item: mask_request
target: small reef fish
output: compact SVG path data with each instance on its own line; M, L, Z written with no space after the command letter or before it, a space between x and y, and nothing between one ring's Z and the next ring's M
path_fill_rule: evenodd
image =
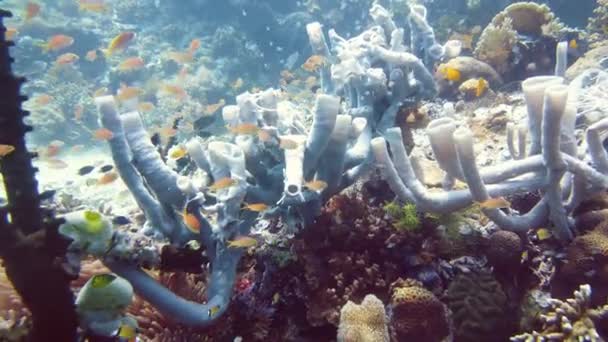
M234 179L227 177L218 180L212 184L209 188L210 191L218 191L224 189L225 189L234 185L237 183Z
M302 68L306 70L306 71L313 72L317 71L325 62L325 58L323 56L319 55L311 55L305 62L302 66Z
M193 60L193 54L189 52L184 52L172 51L167 53L167 58L171 60L172 60L178 64L187 64L192 62Z
M96 60L98 56L97 55L97 50L91 50L86 53L85 58L87 61L92 62Z
M254 238L247 236L238 236L233 240L229 240L227 246L230 248L246 248L253 247L257 245L257 240Z
M83 176L88 174L93 171L95 167L94 166L86 165L88 166L81 167L78 171L78 175Z
M128 324L122 324L119 329L116 338L119 340L117 341L136 342L137 340L137 331L136 327L133 326Z
M112 55L117 51L124 50L127 46L135 37L135 33L130 31L126 31L119 34L112 39L109 44L107 49L103 52L108 57Z
M108 172L103 175L98 179L97 184L100 185L104 185L109 184L115 181L119 177L117 173L113 171L112 172Z
M5 36L5 40L10 41L14 40L14 38L18 35L19 31L14 27L7 27L6 29Z
M576 50L578 47L578 43L576 39L571 39L568 44L568 47L573 50Z
M243 87L244 83L243 79L239 77L239 78L232 83L231 88L236 91L237 90Z
M138 110L143 113L149 112L154 110L155 108L154 104L150 102L140 102L138 106Z
M496 198L491 198L482 202L479 202L480 207L483 209L497 209L510 208L511 205L509 201L508 201L503 197L500 197Z
M119 64L118 69L118 70L122 72L126 72L138 70L144 67L145 64L143 59L139 57L129 57Z
M99 171L103 173L110 171L114 168L113 165L107 164L103 166L102 166Z
M279 147L283 149L290 150L295 149L298 147L298 143L295 141L291 139L285 138L280 138Z
M137 87L131 87L124 85L122 85L120 89L118 91L116 97L119 101L124 102L134 98L138 97L144 93L143 90Z
M551 231L546 228L541 228L536 231L536 237L537 237L539 241L544 241L549 239L553 236L551 232Z
M0 144L0 158L4 157L12 153L15 149L14 145Z
M279 302L280 298L281 297L279 292L278 292L274 294L272 300L272 305L275 305Z
M207 105L204 110L205 114L210 115L214 113L226 104L224 99L221 99L218 103Z
M93 97L99 97L108 94L108 88L104 87L101 87L97 89L93 92Z
M200 232L201 224L200 222L195 215L189 212L186 205L181 215L184 223L189 230L194 233L198 233Z
M53 97L47 94L40 94L32 99L35 105L38 106L44 106L50 103L53 99Z
M246 210L256 212L262 212L268 209L269 206L264 203L255 203L253 204L246 204L243 209Z
M171 126L165 126L167 127L162 127L159 131L160 136L165 139L167 139L175 136L176 134L177 136L177 129L176 129Z
M117 216L112 219L112 223L115 225L126 225L132 222L126 217L124 216Z
M91 284L92 288L96 288L96 289L108 287L107 286L116 279L116 276L111 274L97 274L99 275L94 275L91 281Z
M460 41L462 45L462 49L465 49L472 50L473 46L473 38L474 34L464 33L456 33L458 32L451 34L448 40L456 40Z
M169 84L163 84L160 89L161 94L174 96L175 97L180 100L182 100L186 98L187 97L187 93L181 86Z
M28 21L39 15L41 7L38 3L33 2L29 2L26 4L25 13L25 20Z
M193 39L190 44L188 50L188 52L192 54L200 48L201 44L201 43L200 39Z
M102 0L78 0L79 10L82 11L88 11L98 13L103 13L107 11L109 9L107 4Z
M218 305L214 305L216 306L212 306L208 311L208 318L212 318L212 317L216 316L220 309L220 306Z
M79 56L73 53L65 53L59 56L58 56L56 60L56 64L61 65L73 64L79 60Z
M259 128L256 124L250 123L242 123L232 127L228 127L229 131L233 134L238 135L253 135L258 133L259 129Z
M476 97L480 97L485 93L488 88L488 83L484 78L480 78L477 83L476 90Z
M48 165L49 168L54 169L64 169L68 167L68 164L65 162L59 159L47 159L46 161Z
M113 132L106 128L101 128L97 130L93 134L95 139L104 141L109 140L113 138Z
M74 43L74 39L71 36L60 34L50 37L47 42L40 45L45 53L51 51L58 51L66 48L70 46Z
M451 67L448 66L444 64L439 66L438 71L444 78L448 80L453 82L457 82L461 80L461 73L458 69Z
M174 160L178 160L185 157L187 154L187 150L182 146L178 146L173 148L169 151L168 156L169 158Z
M320 192L327 188L328 184L325 181L321 180L315 180L305 183L305 187L313 191L314 191Z

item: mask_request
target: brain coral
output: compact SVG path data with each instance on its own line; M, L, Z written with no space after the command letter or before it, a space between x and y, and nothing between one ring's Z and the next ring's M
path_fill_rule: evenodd
M521 254L523 251L523 247L521 239L516 233L504 230L500 230L491 234L488 240L486 255L491 264L496 267L504 267L516 265L518 264L521 258Z
M506 7L503 11L499 13L493 18L492 23L496 25L500 25L507 20L511 20L511 25L516 32L523 35L539 36L543 34L551 34L555 29L555 16L547 5L534 3L535 2L517 2Z
M337 340L340 342L388 342L389 338L387 326L387 321L383 303L375 295L367 295L359 306L351 301L348 301L341 310L340 321Z
M431 292L423 287L421 283L411 280L404 281L400 279L391 285L392 289L392 295L390 305L390 309L391 323L390 327L392 339L396 341L440 341L446 337L449 333L449 324L447 310L443 303Z
M474 56L478 59L489 64L497 70L501 74L505 72L511 52L517 41L517 33L513 28L511 19L507 18L498 24L491 23L484 29L474 50Z
M474 271L466 274L460 274L454 278L447 291L448 306L453 313L453 317L456 341L505 341L509 335L513 322L508 321L509 314L507 307L507 298L500 284L496 281L491 273L486 271Z

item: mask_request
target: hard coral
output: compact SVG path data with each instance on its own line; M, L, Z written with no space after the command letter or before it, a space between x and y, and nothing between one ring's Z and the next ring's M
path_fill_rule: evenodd
M472 57L465 56L461 56L452 59L443 64L440 65L435 76L441 94L447 95L456 91L461 83L470 79L475 79L482 78L489 82L491 88L495 89L503 83L501 76L497 73L493 67L485 62L476 59ZM443 68L451 68L459 71L460 75L459 81L452 82L444 77L439 71Z
M303 292L306 297L307 315L308 322L313 326L338 325L340 308L349 300L358 301L368 294L373 293L384 299L388 298L389 284L398 278L402 261L406 232L396 232L381 207L371 207L363 199L338 195L329 202L314 225L308 228L295 238L294 247L299 266L303 270L304 286Z
M555 16L547 5L534 3L535 2L518 2L508 6L501 12L496 15L492 21L493 24L500 24L509 19L514 30L519 34L524 35L539 36L543 34L548 34L553 33Z
M514 232L504 230L500 230L491 234L488 240L486 255L491 264L496 267L507 267L517 265L519 264L523 250L523 246L521 238Z
M608 0L597 0L597 5L594 11L594 16L590 17L587 27L587 30L590 34L590 41L592 45L600 45L605 43L606 36L606 32L605 28L608 23Z
M447 295L448 306L453 313L453 317L455 328L455 337L457 341L504 341L509 334L512 323L508 320L509 314L507 307L508 302L500 284L495 279L490 272L480 270L456 276L448 288Z
M508 62L512 51L517 41L517 33L513 28L511 19L507 18L498 24L491 23L484 29L474 50L474 56L480 60L494 67L498 72L503 73L507 70Z
M556 299L549 299L550 309L540 316L543 323L543 327L541 332L526 333L512 337L510 341L564 341L568 342L581 341L601 341L605 340L606 336L601 336L597 329L600 327L600 320L604 320L603 325L608 315L608 304L594 309L590 309L591 287L588 285L581 285L579 289L574 292L574 298L568 299L564 301Z
M396 341L440 341L446 337L449 333L449 325L447 309L444 305L434 294L423 287L422 284L416 281L408 280L404 281L400 279L391 285L392 291L392 295L390 305L390 329L392 339Z
M359 306L349 300L341 310L337 341L341 342L388 342L389 338L387 326L387 321L383 303L375 295L367 295Z

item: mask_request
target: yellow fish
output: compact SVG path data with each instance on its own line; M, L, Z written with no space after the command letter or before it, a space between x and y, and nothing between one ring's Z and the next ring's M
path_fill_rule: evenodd
M267 205L263 203L255 203L253 204L246 204L244 208L242 209L256 212L260 212L264 211L268 209L268 205Z
M104 54L108 57L118 50L124 50L129 43L129 42L135 38L135 32L126 31L121 33L116 36L111 40L107 49L103 50Z
M116 279L116 276L112 274L97 274L99 275L94 275L91 281L91 286L94 288L102 288L107 286L113 281Z
M446 79L453 82L459 82L461 78L461 74L459 70L455 68L442 65L444 66L440 67L440 72L444 77Z
M231 86L232 89L236 91L237 90L243 87L244 83L243 79L242 78L238 78Z
M511 205L509 201L508 201L503 197L499 197L497 198L491 198L485 201L481 202L479 202L481 208L484 209L495 209L510 208Z
M219 304L214 306L212 306L208 311L208 318L212 318L214 316L219 312L220 308Z
M476 89L476 97L480 97L484 94L488 87L488 83L484 78L480 78L478 81Z
M129 342L135 342L136 340L136 327L126 324L122 324L119 329L117 336L121 341L125 340Z
M552 232L545 228L541 228L536 231L536 235L539 241L543 241L551 238L552 236Z
M214 184L209 187L209 190L214 191L216 191L230 187L236 184L236 180L233 179L228 177L226 177L216 181Z
M295 149L298 147L298 143L291 139L285 138L280 138L280 142L279 147L283 149L290 150Z
M178 160L186 156L187 155L187 151L184 147L180 146L173 148L170 150L168 155L170 159Z
M325 63L325 59L323 56L319 55L311 55L305 62L302 66L302 68L306 70L306 71L313 72L317 70Z
M574 39L573 39L569 41L568 45L570 49L574 49L573 50L578 48L578 42Z
M238 135L252 135L257 134L259 130L258 126L252 123L242 123L232 127L228 127L229 131L233 134Z
M4 157L12 153L15 149L15 147L11 145L4 144L0 144L0 158Z
M312 180L314 181L307 182L305 185L305 187L313 191L317 191L320 192L327 188L328 184L324 181L320 180Z
M252 247L257 245L257 240L251 237L247 236L238 236L233 240L229 240L228 243L228 247L231 248L247 248Z

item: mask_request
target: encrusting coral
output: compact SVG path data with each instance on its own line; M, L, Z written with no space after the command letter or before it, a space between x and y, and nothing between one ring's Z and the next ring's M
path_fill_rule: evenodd
M340 317L337 340L340 342L388 342L389 338L386 315L384 305L378 298L373 295L367 295L359 305L349 301L342 307Z
M604 325L608 320L608 304L597 308L590 308L591 287L588 285L581 285L578 290L574 291L574 297L564 301L557 299L549 299L550 306L540 317L542 324L542 330L539 332L535 331L518 335L512 337L511 341L525 342L538 341L563 341L567 342L584 341L591 341L598 342L604 340L596 330L602 320Z
M391 284L392 294L389 307L390 327L391 336L394 341L406 341L413 340L426 342L441 341L449 335L450 331L450 326L447 309L443 303L431 292L423 287L421 283L410 279L404 281L400 279Z

